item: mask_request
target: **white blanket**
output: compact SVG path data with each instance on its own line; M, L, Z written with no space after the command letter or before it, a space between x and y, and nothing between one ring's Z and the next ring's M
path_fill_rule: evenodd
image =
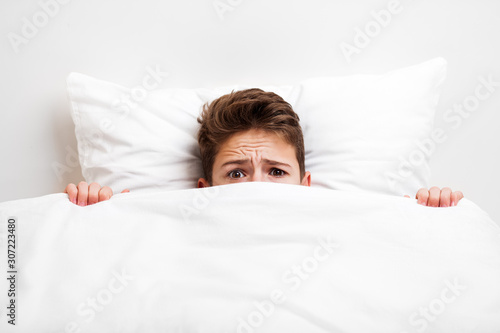
M214 332L275 332L279 333L350 332L410 333L415 332L500 332L500 229L487 214L469 200L463 199L456 208L434 208L418 205L414 199L361 192L346 192L270 183L246 183L203 189L142 193L117 194L109 201L86 207L79 207L69 202L66 193L0 203L0 265L2 277L0 281L0 332ZM7 266L10 217L14 218L16 240L14 271ZM14 299L15 310L7 308Z

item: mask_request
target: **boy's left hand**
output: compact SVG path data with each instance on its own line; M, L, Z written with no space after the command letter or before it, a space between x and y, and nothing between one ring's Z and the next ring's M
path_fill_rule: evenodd
M435 207L445 207L456 206L459 201L464 197L463 193L461 191L457 191L453 192L450 188L446 187L442 189L438 189L440 188L435 186L427 190L426 188L422 188L417 192L416 197L419 204L426 206ZM404 196L410 198L409 194Z

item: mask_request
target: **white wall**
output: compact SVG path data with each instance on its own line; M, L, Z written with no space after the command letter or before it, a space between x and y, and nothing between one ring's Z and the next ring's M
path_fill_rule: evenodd
M432 185L461 190L500 223L499 159L500 145L499 122L500 86L455 128L443 118L446 110L474 95L479 75L500 81L500 44L497 39L500 28L500 2L493 0L460 1L446 0L400 0L401 11L391 16L391 22L348 62L340 47L342 42L353 44L356 28L364 29L373 19L371 12L386 9L391 1L273 0L221 0L220 3L233 3L234 7L220 18L214 8L214 0L168 1L147 0L129 1L67 0L38 32L15 52L8 36L11 32L22 36L23 18L33 21L42 10L39 1L0 2L0 90L2 94L0 101L0 201L38 196L62 191L68 182L77 182L83 178L78 165L59 180L52 168L53 161L71 166L72 160L66 149L77 150L73 124L69 115L65 87L65 78L69 72L76 71L128 86L139 84L147 67L158 65L171 74L162 87L210 87L249 81L276 84L292 82L313 76L376 73L421 62L437 56L444 56L449 62L448 74L435 124L446 131L449 140L437 147L432 162ZM52 3L56 0L41 0L41 3Z

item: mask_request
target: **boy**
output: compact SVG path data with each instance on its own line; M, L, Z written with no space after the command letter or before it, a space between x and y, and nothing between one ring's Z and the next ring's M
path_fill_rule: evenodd
M291 105L272 92L265 92L259 89L248 89L225 95L204 106L202 115L197 119L201 126L198 135L198 139L205 178L198 179L198 188L248 181L256 181L275 182L311 186L311 173L305 170L305 158L303 137L298 115L293 111ZM70 183L65 190L69 197L70 201L81 206L91 205L109 199L113 194L111 188L94 183L90 184L81 181L78 186ZM461 191L454 192L449 188L432 187L428 190L422 187L416 195L419 204L434 207L445 207L454 206L464 197ZM130 191L125 189L122 193Z

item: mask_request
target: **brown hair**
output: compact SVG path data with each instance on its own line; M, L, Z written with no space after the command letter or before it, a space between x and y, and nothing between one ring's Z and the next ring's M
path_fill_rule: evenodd
M290 105L277 94L255 88L229 93L203 106L202 114L197 119L201 126L198 133L198 141L200 149L205 178L211 185L213 166L214 162L221 145L235 133L252 129L259 129L275 133L288 143L295 147L296 157L299 164L301 180L305 173L305 158L303 136L299 122L299 118Z

